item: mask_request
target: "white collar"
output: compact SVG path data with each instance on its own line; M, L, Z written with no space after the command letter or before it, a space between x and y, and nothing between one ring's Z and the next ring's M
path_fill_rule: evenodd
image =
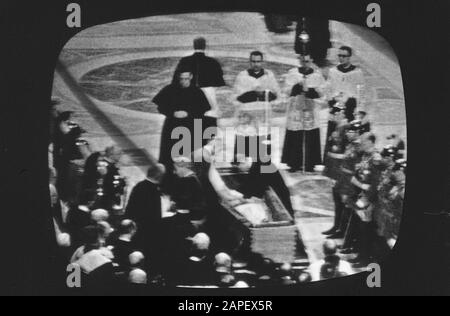
M127 236L120 236L118 239L122 241L129 242L131 242L131 238L130 238Z
M147 177L146 178L145 180L151 182L151 183L156 185L159 186L159 183L158 183L154 180Z

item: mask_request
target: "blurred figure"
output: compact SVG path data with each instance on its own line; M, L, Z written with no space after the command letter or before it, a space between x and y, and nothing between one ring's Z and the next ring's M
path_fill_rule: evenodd
M72 256L70 262L72 263L77 262L81 258L87 253L95 249L95 257L97 262L103 264L106 262L112 262L114 256L112 252L107 248L103 247L102 236L102 229L97 225L92 225L84 228L82 232L83 239L84 245L77 249ZM100 255L105 259L100 258L96 258Z
M89 293L102 294L111 292L114 288L114 284L115 280L113 263L112 262L113 258L112 254L108 249L101 247L100 236L100 230L98 226L89 226L84 229L85 245L76 251L71 259L71 263L80 266L82 273L82 280L83 290Z
M215 259L214 264L216 272L230 274L232 271L232 259L228 254L224 253L220 253L215 256Z
M382 169L384 165L381 156L375 149L376 136L371 133L366 133L361 136L361 149L362 151L361 162L356 166L355 173L351 181L355 187L355 193L352 198L352 202L356 215L355 217L358 221L358 244L359 256L353 261L364 265L371 262L373 254L372 250L376 240L376 223L374 220L374 212L378 197L378 187L381 180Z
M402 159L406 157L406 148L404 140L402 140L397 134L393 134L389 136L388 135L387 139L389 142L390 147L395 148L398 154L397 159Z
M130 254L134 252L137 248L137 247L134 241L134 237L137 232L137 226L135 222L128 219L124 219L120 224L118 228L119 237L111 242L111 246L113 246L113 253L115 258L115 262L121 267L123 268L127 267L128 261Z
M312 280L311 275L307 272L304 272L300 273L300 274L298 278L298 282L301 284L310 283Z
M350 123L352 123L359 126L360 130L361 130L361 134L369 132L371 132L371 125L367 112L363 111L358 111L355 116L355 120Z
M322 233L325 235L330 235L330 238L343 238L343 232L338 230L340 225L344 208L339 190L339 182L342 177L342 165L347 142L346 137L347 121L344 116L344 112L342 108L334 107L332 111L335 117L336 128L332 133L328 141L329 150L325 153L326 157L324 161L325 167L326 165L325 175L335 181L335 184L333 188L333 197L335 208L334 226L329 230Z
M291 17L287 15L269 13L265 13L264 16L265 23L268 30L268 31L273 32L278 34L283 33L289 32L290 31L289 27L293 24Z
M361 161L361 142L360 137L364 130L362 125L354 121L348 127L346 132L347 144L343 158L341 168L341 177L337 183L336 188L341 198L343 211L337 233L337 237L341 237L344 232L344 242L340 254L349 254L355 252L353 241L354 239L354 231L349 228L353 227L356 220L351 199L356 193L356 189L352 182L352 179L356 172L356 167Z
M259 286L264 287L272 286L277 285L276 282L276 265L271 259L265 258L261 258L257 263L256 261L255 270L259 276L257 282Z
M396 160L393 164L390 164L390 157L389 160L387 170L383 172L380 183L378 187L378 198L374 213L374 219L376 226L378 238L377 243L377 259L380 260L384 259L389 252L395 245L399 232L403 211L403 205L405 187L406 171L407 162L403 159Z
M327 62L328 49L331 48L329 21L325 19L307 18L301 18L299 17L297 21L295 40L295 52L298 54L310 54L312 58L316 61L316 64L320 67L326 66ZM309 42L305 46L300 39L300 34L305 31L309 36Z
M130 254L129 253L128 260L129 266L132 268L140 268L144 266L144 263L145 257L142 252L136 251L135 251Z
M128 279L129 283L134 284L138 284L143 285L147 284L147 274L144 270L136 268L137 269L133 269L129 272Z
M337 253L338 248L336 242L332 240L329 240L324 243L323 247L323 251L325 258L314 263L309 267L309 272L311 276L311 281L315 282L316 281L326 280L331 278L335 278L347 275L355 274L350 264L339 257Z
M109 217L109 213L107 210L103 209L96 209L91 212L91 220L96 223L108 221Z
M211 110L205 113L205 117L203 120L203 132L210 127L217 128L217 120L220 116L220 110L217 103L216 90L219 87L225 86L226 84L223 78L223 71L219 62L213 58L206 56L205 52L207 44L205 38L201 37L196 37L193 42L193 47L195 51L193 55L182 58L179 63L176 69L173 77L172 84L177 84L179 79L180 71L186 68L192 69L192 84L196 87L201 89L205 95L211 107Z
M58 191L62 200L66 201L72 204L76 204L81 190L81 177L83 170L85 155L84 157L85 151L81 148L87 148L87 151L90 151L88 143L85 140L81 139L81 134L85 132L79 125L71 121L72 116L72 112L67 111L60 114L58 118L58 128L55 137L54 151L55 155L55 159L54 161L58 176L57 185Z
M106 163L103 159L105 153L98 152L94 152L87 158L84 166L84 170L82 180L82 191L80 199L80 203L87 205L93 205L96 199L97 191L100 185L99 181L102 177L106 175Z
M171 198L176 205L177 209L188 210L190 215L189 216L190 220L195 222L199 229L204 225L206 218L206 196L201 182L197 175L192 170L193 163L189 158L183 157L174 158L174 171L170 185L168 189Z
M167 169L162 165L158 164L149 168L146 179L140 182L132 189L126 209L125 217L132 220L136 223L138 230L135 238L138 247L144 251L144 254L148 260L154 263L155 268L159 268L158 264L160 259L164 240L160 240L163 235L162 226L162 194L160 188Z
M227 254L222 252L222 253L217 254L214 259L214 266L216 277L217 282L218 280L219 286L225 287L229 287L235 283L235 278L232 273L232 258Z
M97 223L101 231L100 235L101 245L105 246L108 245L109 245L110 238L114 230L108 222L104 221L101 221Z
M211 256L210 249L211 241L208 235L204 233L198 233L193 237L188 239L191 243L190 251L184 259L178 266L178 283L186 285L210 285L215 284L213 259Z
M220 287L228 288L231 287L236 284L236 279L233 275L229 274L222 274L224 275L220 275L220 277L218 285Z
M126 180L121 174L120 169L121 161L123 154L122 150L115 146L110 146L105 149L104 157L101 160L105 163L104 167L105 169L103 172L102 167L98 168L101 175L99 188L102 192L101 198L98 201L97 207L101 207L109 210L115 214L119 211L122 211L124 207L124 197L126 185Z
M64 141L65 136L70 132L69 123L73 112L69 111L66 111L61 113L55 113L56 116L54 124L53 147L53 159L54 167L59 171L61 164L62 149Z
M246 288L250 288L249 284L247 282L243 281L238 281L234 284L236 285L231 286L231 288L242 288L240 289Z
M345 148L345 127L348 123L348 121L345 117L344 108L340 106L332 106L334 107L330 110L330 114L328 124L327 135L324 152L324 157L323 161L326 168L325 175L326 175L335 180L336 180L334 173L327 173L335 171L333 167L328 165L331 163L330 158L330 153L342 153Z
M279 269L278 273L279 283L284 286L288 286L296 284L295 276L294 275L291 264L287 263L283 263Z

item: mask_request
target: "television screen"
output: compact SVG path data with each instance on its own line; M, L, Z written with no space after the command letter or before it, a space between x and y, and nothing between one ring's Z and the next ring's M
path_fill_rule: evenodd
M444 143L440 100L444 100L443 77L434 65L443 51L428 33L439 19L406 26L401 20L409 21L421 12L419 5L406 5L402 19L397 7L386 2L350 4L329 4L319 11L307 0L295 9L267 7L255 8L236 5L170 8L162 4L110 5L108 10L96 4L81 1L45 7L48 18L38 24L36 19L21 19L36 25L26 29L11 15L5 19L18 45L11 45L10 58L20 58L6 73L14 97L3 118L5 131L16 139L5 146L7 176L14 180L3 191L25 211L13 213L15 222L33 221L28 230L34 238L22 237L24 247L14 247L11 257L20 258L26 253L33 261L21 260L15 267L29 272L7 284L20 292L18 282L30 291L39 292L38 288L71 294L151 294L174 293L300 295L310 290L335 294L422 292L437 294L442 289L430 279L445 282L446 240L445 173L441 171L449 154L433 152ZM420 274L433 257L442 267ZM209 309L185 301L178 310ZM246 302L230 302L229 310L247 310Z
M99 249L110 249L114 258L108 258L126 281L134 282L128 271L138 269L161 282L175 286L234 286L241 281L250 287L324 280L366 271L368 265L383 261L397 242L402 215L406 175L407 142L405 100L399 61L389 43L370 29L343 22L298 16L252 12L204 12L153 16L98 25L83 30L69 40L60 53L55 71L52 95L54 102L54 141L50 144L55 175L53 187L68 214L60 223L72 237L72 248L83 247L81 225L73 224L73 218L83 206L82 214L90 225L99 224L92 216L101 209L108 211L100 222L107 222L117 233L101 238ZM135 266L121 254L124 235L129 243L126 249L142 252L142 262ZM133 220L138 229L123 232L124 221ZM207 127L217 127L214 137L205 137ZM79 125L85 133L68 138ZM174 131L183 127L188 134L175 135ZM160 196L171 201L161 208ZM194 242L199 235L204 237L206 244ZM208 155L195 156L202 148Z

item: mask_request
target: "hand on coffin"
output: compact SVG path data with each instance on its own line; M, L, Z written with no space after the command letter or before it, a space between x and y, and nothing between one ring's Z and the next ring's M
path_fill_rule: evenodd
M250 197L252 198L246 199L246 203L262 204L263 204L263 200L259 198L255 197Z
M231 190L228 189L221 191L219 194L222 200L226 203L233 207L239 205L246 202L245 201L243 194L240 193L234 190Z

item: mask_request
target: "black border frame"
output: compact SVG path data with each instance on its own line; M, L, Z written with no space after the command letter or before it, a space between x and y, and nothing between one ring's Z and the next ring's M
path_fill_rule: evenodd
M449 1L365 0L328 1L322 0L301 0L286 2L275 2L216 0L177 3L171 0L137 1L71 0L25 2L7 0L0 4L0 25L3 55L0 76L2 92L0 146L0 165L4 170L2 174L5 178L0 185L4 229L0 229L5 246L1 248L7 260L1 260L7 265L2 270L7 278L1 282L1 294L16 295L74 294L66 291L57 284L54 263L55 243L50 220L47 173L48 105L51 94L54 70L60 52L69 39L81 30L97 25L120 20L161 14L210 11L254 11L274 13L296 13L306 16L336 20L365 26L368 3L376 2L382 7L382 27L374 30L386 39L396 52L401 65L407 111L408 145L408 171L405 206L400 239L391 256L383 265L383 287L379 289L367 289L365 274L293 288L223 291L169 291L150 293L137 289L123 294L188 295L323 295L431 295L450 294L448 287L450 276L446 273L443 216L438 215L450 209L448 199L450 195L448 172L448 124L445 119L445 93L449 80L444 76L448 55L448 27L444 26ZM66 5L72 1L82 6L82 29L74 30L66 27Z

